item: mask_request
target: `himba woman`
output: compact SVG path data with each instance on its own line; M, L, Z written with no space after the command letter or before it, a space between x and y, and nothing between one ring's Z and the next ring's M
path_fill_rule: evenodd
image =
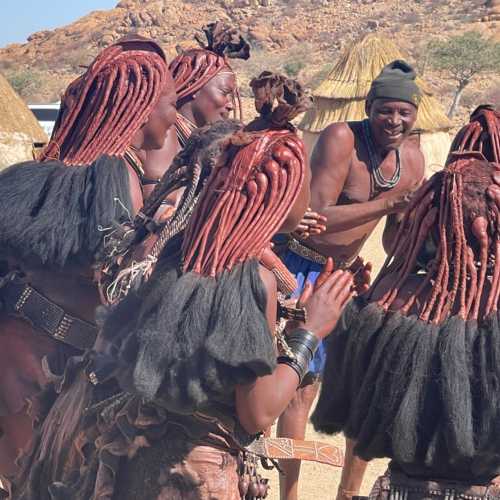
M67 358L93 345L97 332L94 322L94 312L99 300L92 267L114 222L129 219L143 203L140 163L147 151L162 147L168 128L174 125L176 94L163 51L154 41L134 36L120 41L100 53L83 75L71 83L63 97L60 111L51 140L39 160L12 166L0 175L0 236L3 266L0 287L1 312L0 317L0 472L2 481L15 470L14 460L31 435L33 422L39 409L34 397L48 382L50 374L61 374Z
M235 73L230 64L230 59L248 59L250 55L250 46L237 30L228 26L221 22L214 22L202 28L208 41L204 42L200 37L196 37L199 47L183 51L170 62L169 69L174 79L178 99L176 104L177 116L175 127L168 132L164 146L159 150L149 152L146 165L153 176L152 183L161 178L165 170L165 165L170 165L174 157L185 145L192 132L198 128L227 118L234 113L235 118L242 119L241 103Z
M499 498L500 448L498 425L500 418L500 325L498 312L500 293L500 166L500 116L492 109L481 107L471 116L471 121L457 136L446 167L431 178L417 193L406 213L391 253L368 294L351 302L331 339L323 387L313 419L316 428L327 433L342 431L357 442L356 452L363 458L390 457L389 471L375 485L371 497L409 500L462 498L466 499Z
M15 486L15 499L99 499L228 500L265 498L267 484L256 475L254 459L244 451L258 433L270 426L294 395L320 340L330 332L351 292L352 275L345 271L332 272L331 260L314 291L308 286L301 298L306 312L300 324L289 333L286 354L277 359L274 334L277 316L277 292L279 288L291 289L284 268L272 270L271 236L280 229L289 231L297 226L309 202L309 173L303 145L289 121L311 102L296 83L280 76L264 73L252 82L260 117L242 130L236 122L217 124L194 135L153 194L176 188L176 183L190 179L175 213L164 227L164 245L151 277L137 290L132 289L108 314L89 365L83 360L84 372L67 370L63 391L46 419L34 447ZM181 222L196 201L195 209L186 226Z

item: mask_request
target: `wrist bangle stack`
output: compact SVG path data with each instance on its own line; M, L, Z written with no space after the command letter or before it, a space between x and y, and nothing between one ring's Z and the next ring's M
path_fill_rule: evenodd
M311 332L302 328L294 329L287 337L286 340L290 351L290 355L282 356L278 357L278 363L290 366L298 375L300 383L308 371L309 365L312 360L321 340Z

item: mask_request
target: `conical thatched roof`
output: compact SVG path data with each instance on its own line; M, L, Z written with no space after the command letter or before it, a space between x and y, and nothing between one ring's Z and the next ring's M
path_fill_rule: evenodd
M380 72L385 65L396 59L405 59L393 42L378 35L368 34L347 49L327 77L317 88L314 92L316 99L315 107L307 112L299 126L302 130L310 132L319 132L332 122L362 120L365 116L365 100L373 80ZM453 126L427 85L422 79L416 80L424 95L419 110L416 128L426 132L449 130Z
M33 143L47 143L47 137L37 120L25 103L13 89L4 77L0 73L0 168L22 161L32 159L32 155Z

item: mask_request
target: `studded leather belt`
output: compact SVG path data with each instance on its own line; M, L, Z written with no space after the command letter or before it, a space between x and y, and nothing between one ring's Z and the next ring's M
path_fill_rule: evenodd
M95 325L69 314L61 307L53 302L28 284L23 281L17 273L12 273L8 279L3 279L0 288L0 300L4 311L20 317L28 321L35 329L48 335L54 339L82 350L92 347L97 336L97 329Z
M301 257L315 263L322 265L326 263L327 257L323 255L315 250L310 248L305 245L300 241L294 238L290 238L288 245L288 249L292 252ZM352 262L352 261L347 261L334 258L334 265L335 269L348 269Z

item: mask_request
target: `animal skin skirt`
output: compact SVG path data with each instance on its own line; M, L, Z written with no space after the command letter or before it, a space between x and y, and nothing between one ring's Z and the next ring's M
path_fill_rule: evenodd
M148 493L147 499L164 500L241 500L238 486L239 481L237 457L227 451L208 446L199 445L192 448L186 456L179 460L173 452L166 456L156 456L155 447L144 449L132 460L123 465L120 470L113 498L144 498L145 489Z

